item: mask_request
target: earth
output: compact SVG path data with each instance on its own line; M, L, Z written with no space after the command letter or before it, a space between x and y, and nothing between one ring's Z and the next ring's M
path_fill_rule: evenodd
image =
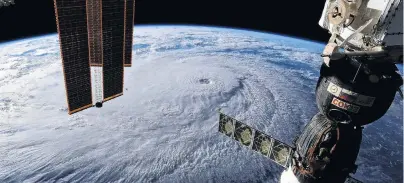
M280 35L227 28L191 26L134 26L133 66L125 69L124 81L125 85L124 95L105 104L103 108L91 108L72 115L68 115L58 38L57 33L0 44L0 182L233 182L279 182L283 169L263 156L242 146L218 132L218 107L226 114L291 145L295 136L299 135L304 126L318 110L315 103L315 85L318 78L324 44ZM384 117L365 127L360 153L357 160L358 170L354 177L365 182L401 182L403 178L403 106L398 96Z

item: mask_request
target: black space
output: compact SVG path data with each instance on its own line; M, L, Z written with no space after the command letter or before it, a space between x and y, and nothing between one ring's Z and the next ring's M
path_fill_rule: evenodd
M190 24L220 26L249 29L261 31L270 32L308 39L324 42L328 40L329 35L326 30L322 29L318 24L325 1L305 1L297 0L293 1L253 0L246 1L236 0L136 0L135 25L148 24ZM51 33L56 33L56 24L53 4L53 0L15 0L15 5L0 8L0 42L8 41Z

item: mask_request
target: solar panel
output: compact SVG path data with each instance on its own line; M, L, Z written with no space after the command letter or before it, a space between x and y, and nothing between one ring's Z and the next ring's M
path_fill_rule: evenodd
M219 132L220 132L231 138L233 138L234 134L234 124L233 119L229 117L222 113L220 113L219 128Z
M291 155L291 147L284 143L275 139L272 139L272 141L270 153L269 158L278 164L286 168L290 157Z
M362 182L350 176L345 180L345 182L343 183L362 183Z
M258 152L265 156L268 156L271 149L270 149L272 141L270 136L267 135L259 131L256 131L255 133L254 140L252 148L253 150Z
M219 113L219 132L223 133L228 137L237 141L248 148L253 150L268 158L278 164L285 168L287 167L291 157L292 153L292 148L288 145L274 138L239 121L233 118L222 113Z
M134 13L135 7L134 9L135 4L135 0L126 0L125 3L125 33L124 60L124 66L126 67L130 67L132 63L132 53L133 35L134 17Z
M102 23L103 57L103 87L104 101L110 100L123 94L123 68L124 62L123 58L124 36L124 9L125 1L119 0L102 0Z
M87 15L88 29L89 51L90 65L93 66L102 66L102 32L101 11L101 0L87 0Z
M250 147L250 146L253 142L253 129L247 125L244 124L238 121L236 121L235 126L235 130L234 134L235 140L239 141L242 144L246 146Z
M54 2L56 18L62 58L62 63L67 97L68 109L69 115L92 106L91 76L90 72L89 55L87 29L86 0L55 0Z

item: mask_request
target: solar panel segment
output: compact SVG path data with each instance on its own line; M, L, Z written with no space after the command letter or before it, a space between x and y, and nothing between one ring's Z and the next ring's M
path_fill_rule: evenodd
M285 168L287 168L289 163L292 152L292 147L274 138L239 121L231 117L224 114L219 111L219 132L223 133L228 137L237 141L249 149L251 149L261 154L266 157Z
M124 42L124 13L125 1L107 0L102 0L102 25L103 67L103 87L104 101L110 100L123 94L123 86L124 58L123 54Z
M132 63L132 53L133 35L134 17L134 13L135 7L134 9L135 3L135 1L133 0L126 0L125 3L125 28L124 32L125 36L124 45L125 43L124 50L124 66L126 67L130 67Z
M90 54L89 53L90 65L93 66L102 66L102 32L101 11L101 0L87 0L87 11L88 33L88 42Z
M347 177L346 181L343 183L362 183L362 182L350 176L348 177Z
M69 114L77 112L92 106L91 75L90 71L88 41L86 6L86 0L54 0L55 11L62 58L62 63L67 97L68 109Z

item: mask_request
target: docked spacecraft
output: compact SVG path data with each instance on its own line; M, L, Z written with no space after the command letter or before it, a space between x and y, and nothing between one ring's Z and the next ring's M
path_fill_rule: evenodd
M359 151L362 138L362 127L375 121L384 115L392 103L397 92L402 96L400 88L404 82L395 64L403 63L403 13L402 0L327 0L319 23L321 27L329 31L331 37L322 54L323 60L316 89L316 101L319 111L306 126L302 132L294 141L293 145L286 144L235 119L220 112L219 119L219 132L239 142L243 145L267 157L283 167L292 169L295 176L300 183L329 182L333 183L350 182L361 182L350 175L356 172L357 166L355 162Z

